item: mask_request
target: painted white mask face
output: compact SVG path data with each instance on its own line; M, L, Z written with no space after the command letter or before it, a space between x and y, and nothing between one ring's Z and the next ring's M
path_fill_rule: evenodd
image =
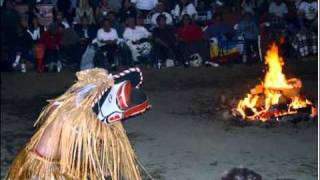
M105 123L109 123L113 122L118 121L124 118L124 112L128 107L128 106L130 99L131 85L129 81L123 81L125 82L121 82L114 85L102 95L100 100L97 103L94 108L97 113L97 118L101 121Z

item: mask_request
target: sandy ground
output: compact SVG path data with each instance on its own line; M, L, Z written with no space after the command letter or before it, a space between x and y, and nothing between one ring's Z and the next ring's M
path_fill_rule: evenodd
M256 65L249 67L242 65L234 65L216 68L193 68L187 69L179 68L156 70L144 70L145 78L145 89L153 106L153 109L138 117L130 119L124 122L130 139L142 164L155 179L182 180L211 180L219 179L224 172L234 167L242 166L252 169L263 176L263 179L284 179L311 180L317 178L317 122L294 124L290 123L270 128L259 126L249 126L241 127L231 124L228 119L222 117L229 110L221 108L220 101L222 94L229 101L243 97L248 90L260 81L262 74L262 65ZM1 177L3 177L18 149L22 147L34 132L32 125L41 109L46 104L45 100L56 96L64 92L75 80L73 72L65 71L59 74L52 73L40 74L30 72L26 74L14 73L1 73ZM289 77L295 76L301 78L304 84L303 92L313 101L317 103L317 62L290 63L285 69Z

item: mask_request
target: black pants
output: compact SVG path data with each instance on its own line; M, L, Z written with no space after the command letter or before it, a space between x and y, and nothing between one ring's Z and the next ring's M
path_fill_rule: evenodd
M254 62L255 60L256 62L259 57L259 53L258 42L257 40L245 40L244 49L245 47L245 53L247 56L247 61L249 64ZM254 51L257 55L257 56L255 59L253 56Z
M74 65L79 66L79 61L83 52L81 52L81 49L79 44L72 44L74 45L62 46L61 49L61 53L60 53L62 57L61 58L66 60L66 62L63 62L69 65Z
M174 53L176 48L173 45L169 47L166 47L158 43L154 43L154 52L157 60L159 60L163 62L164 61L167 59L173 59L173 60L175 59L175 55Z
M107 54L107 58L108 62L106 62L110 65L115 63L114 60L114 56L117 49L117 45L115 44L109 44L105 45L100 48L102 52L106 52Z
M209 59L209 44L204 41L198 41L196 42L189 43L181 42L179 43L177 49L178 49L177 54L179 54L179 56L177 56L177 60L181 63L185 63L185 62L190 60L190 56L193 54L198 53L204 61L210 60Z
M53 62L56 63L58 61L59 57L59 52L58 50L46 49L45 52L45 59L44 57L45 61L45 64L49 64Z

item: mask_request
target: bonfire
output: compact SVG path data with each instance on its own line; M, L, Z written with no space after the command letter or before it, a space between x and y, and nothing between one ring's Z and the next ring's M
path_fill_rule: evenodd
M265 63L267 66L267 71L265 75L264 80L258 85L249 91L245 98L240 101L235 109L233 109L233 115L239 117L244 120L253 121L261 121L265 122L272 119L279 120L283 117L288 116L294 115L299 113L303 113L308 114L309 117L314 117L318 114L316 108L312 105L311 101L307 99L301 95L302 81L296 78L287 79L285 75L282 70L284 63L283 59L279 55L278 48L274 42L270 48L267 52L265 58Z

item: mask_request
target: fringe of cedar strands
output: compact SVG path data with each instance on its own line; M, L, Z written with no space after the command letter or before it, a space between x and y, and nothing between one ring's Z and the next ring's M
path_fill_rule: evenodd
M39 179L50 179L50 177L55 177L55 179L70 179L66 177L72 177L72 179L86 180L88 178L92 180L99 179L103 179L104 176L109 174L113 180L117 180L122 178L130 180L140 180L141 178L134 152L126 135L124 128L120 122L108 125L100 122L91 107L95 99L99 97L104 90L112 85L113 81L107 78L107 71L100 69L82 71L77 73L78 80L65 94L50 102L40 115L36 123L40 127L23 150L16 158L9 170L8 179L30 179L33 177L39 177ZM46 128L53 122L61 121L63 127L61 131L59 147L61 156L55 165L52 162L30 156L33 150L39 142ZM76 101L78 90L88 84L95 84L96 88L85 97L77 107ZM57 107L54 102L60 102Z

